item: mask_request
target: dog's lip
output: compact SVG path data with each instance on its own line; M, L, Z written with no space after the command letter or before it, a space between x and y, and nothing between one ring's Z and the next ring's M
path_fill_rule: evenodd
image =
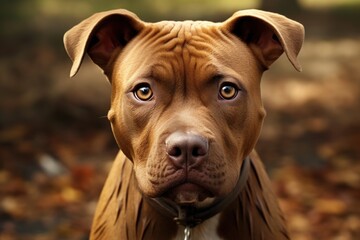
M192 182L186 181L172 187L165 192L163 196L164 197L171 200L176 202L182 205L193 205L199 202L203 202L206 198L210 198L214 197L214 195L211 191L204 187L198 184Z
M181 184L180 184L176 186L173 188L171 189L174 190L184 192L198 192L203 190L204 188L199 186L199 185L189 182L186 182Z

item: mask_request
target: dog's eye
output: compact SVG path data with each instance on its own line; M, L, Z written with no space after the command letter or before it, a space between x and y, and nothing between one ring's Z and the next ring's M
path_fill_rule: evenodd
M134 96L139 100L143 101L147 101L151 99L153 95L153 93L149 85L147 84L142 84L138 86L137 86L133 92L134 92Z
M219 92L219 96L221 99L228 100L235 98L238 92L238 88L233 84L229 83L224 83L220 88Z

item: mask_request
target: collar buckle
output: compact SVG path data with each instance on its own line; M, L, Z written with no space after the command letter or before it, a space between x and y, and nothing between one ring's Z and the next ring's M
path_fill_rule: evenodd
M190 240L191 238L191 228L188 226L186 226L184 230L184 240Z

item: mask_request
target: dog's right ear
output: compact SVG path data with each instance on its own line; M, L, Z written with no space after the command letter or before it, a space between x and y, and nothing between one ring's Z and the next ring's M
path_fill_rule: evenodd
M85 53L87 53L95 64L96 64L106 72L110 63L115 50L124 48L126 44L138 34L144 27L145 23L138 18L135 14L126 10L120 9L110 11L97 13L86 19L66 32L64 36L64 42L65 48L69 56L73 63L70 73L70 77L73 77L78 71L84 57Z

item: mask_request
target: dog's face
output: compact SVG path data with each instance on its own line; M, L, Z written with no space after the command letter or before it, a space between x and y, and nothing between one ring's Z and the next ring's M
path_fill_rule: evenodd
M123 152L133 161L135 173L142 192L152 197L169 196L180 202L197 202L208 197L223 196L233 189L237 181L242 160L254 147L265 114L261 103L259 85L261 73L259 64L248 47L233 36L225 36L215 25L196 23L169 23L154 24L151 28L152 33L142 32L134 39L115 62L111 76L113 87L113 97L109 117L117 140ZM198 160L192 154L174 159L170 148L178 146L179 155L194 151L204 151L202 159ZM181 148L181 144L194 138L195 144Z
M114 17L113 12L105 14L103 18L88 20L87 24L96 21L88 34L84 47L95 63L102 67L112 84L112 95L111 108L108 115L116 139L122 151L133 162L135 174L140 190L149 197L166 197L180 204L189 204L197 206L205 206L231 192L237 182L243 160L252 150L257 140L265 113L262 105L260 93L260 81L263 71L285 51L296 68L300 67L296 61L296 56L301 46L293 47L286 45L284 34L265 20L254 18L248 14L232 17L224 23L196 22L172 22L144 23L130 13L121 11ZM303 39L303 29L283 16L269 16L292 25L298 28L294 38ZM70 53L82 50L72 50L67 47L70 56L79 64L76 55ZM258 14L268 17L268 13L254 11ZM74 39L69 33L67 39Z

